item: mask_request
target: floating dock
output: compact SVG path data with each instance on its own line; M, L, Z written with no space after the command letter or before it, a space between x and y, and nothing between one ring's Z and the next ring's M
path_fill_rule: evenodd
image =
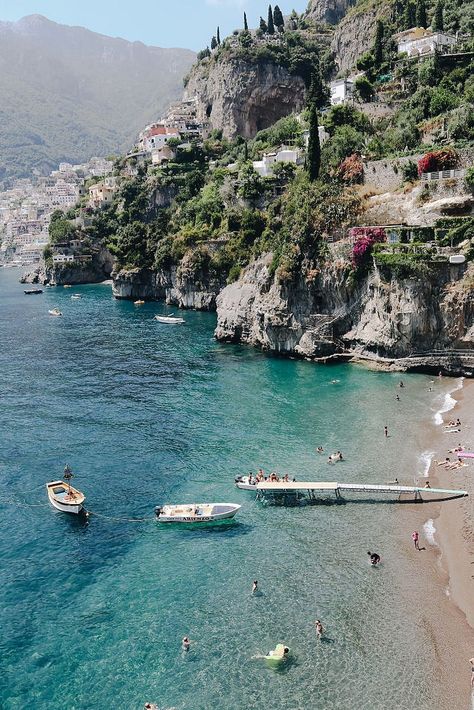
M255 490L258 498L281 500L287 497L306 497L313 501L320 498L334 495L336 500L341 501L345 500L348 493L383 494L395 495L400 502L429 502L460 498L468 495L467 491L450 489L430 488L392 484L368 484L327 482L281 481L275 482L263 481L250 488L246 485L246 490Z

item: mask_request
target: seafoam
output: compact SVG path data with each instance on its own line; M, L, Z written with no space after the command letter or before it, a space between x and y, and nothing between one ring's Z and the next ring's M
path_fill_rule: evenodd
M456 386L444 395L440 395L436 400L442 399L442 404L439 410L436 411L434 415L434 421L437 426L442 425L444 420L442 415L451 410L455 407L456 401L452 395L455 392L463 388L464 378L460 378Z

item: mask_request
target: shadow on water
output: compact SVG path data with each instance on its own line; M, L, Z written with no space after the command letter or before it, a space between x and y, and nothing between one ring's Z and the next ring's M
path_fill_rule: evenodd
M230 522L228 523L213 523L196 525L192 523L187 524L183 523L178 525L174 524L157 525L157 529L161 532L170 534L180 532L186 532L188 538L199 537L204 533L210 535L223 535L230 538L251 533L254 527L246 523Z

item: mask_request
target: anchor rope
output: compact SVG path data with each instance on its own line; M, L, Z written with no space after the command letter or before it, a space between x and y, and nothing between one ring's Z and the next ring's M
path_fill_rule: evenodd
M85 511L88 516L94 516L108 520L119 522L130 522L137 523L154 521L155 519L154 517L140 518L134 518L116 517L110 516L92 511Z

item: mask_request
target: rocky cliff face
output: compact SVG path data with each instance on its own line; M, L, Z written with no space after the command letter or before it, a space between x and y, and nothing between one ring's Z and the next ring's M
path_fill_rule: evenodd
M307 16L317 22L324 22L335 25L344 17L350 7L355 4L355 0L310 0L307 11Z
M230 56L217 62L213 59L201 62L191 73L185 92L187 98L198 98L198 119L214 128L222 130L225 137L233 138L239 134L250 139L260 130L268 127L281 118L295 111L299 111L304 107L305 87L302 79L292 75L283 67L266 60L258 62L248 61L240 58Z
M163 300L167 303L186 309L207 310L215 310L217 294L224 288L225 283L206 273L193 274L187 273L181 268L172 267L168 270L152 271L147 269L130 271L122 270L112 274L113 282L113 293L116 298L134 300Z
M20 279L22 283L46 284L55 285L72 284L99 283L109 278L112 272L113 266L113 258L109 251L104 248L100 248L94 255L92 261L88 263L75 263L51 266L47 266L42 261L37 268L23 275Z
M334 54L336 63L340 71L352 70L360 56L371 49L374 43L376 23L377 19L386 19L390 12L390 6L374 3L364 8L364 12L355 8L345 16L337 26L334 35L331 45L331 49Z
M470 285L474 276L474 268L466 272L464 266L441 265L431 279L399 279L377 271L356 285L349 285L342 265L329 265L309 280L300 274L291 284L279 284L270 273L271 256L267 255L249 267L238 282L226 287L217 298L218 321L215 336L222 341L247 343L277 353L294 354L310 358L323 357L346 348L361 353L393 358L405 357L414 351L442 349L470 348L474 347L474 293Z

